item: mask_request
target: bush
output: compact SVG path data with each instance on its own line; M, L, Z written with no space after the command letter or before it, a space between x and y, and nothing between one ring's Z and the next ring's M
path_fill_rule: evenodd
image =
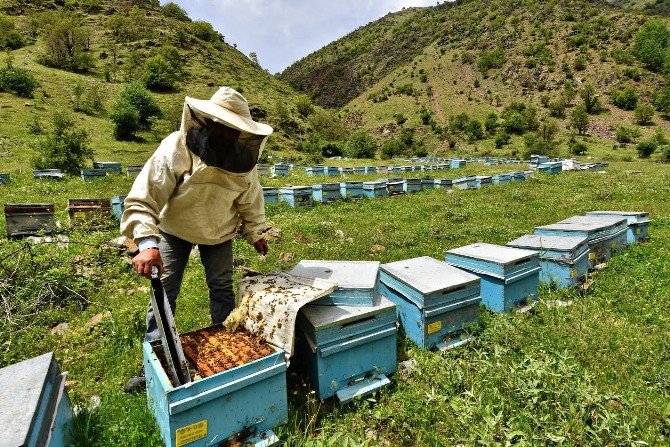
M300 95L296 100L295 104L298 112L304 119L313 113L314 113L314 107L311 100L309 96L305 95Z
M586 59L582 55L576 57L573 63L573 69L576 71L581 71L585 70L586 66Z
M651 124L653 119L654 113L654 107L648 104L639 104L634 111L634 116L637 124L644 126Z
M190 22L192 20L188 16L186 12L177 4L173 2L169 2L161 7L161 11L164 16L167 17L186 22Z
M115 139L121 141L129 141L136 138L136 132L141 129L140 120L140 115L137 109L130 103L126 100L119 100L114 105L110 114L110 117L114 124L113 134Z
M524 133L526 129L524 115L521 113L516 111L512 111L507 113L503 113L503 118L502 127L506 133L511 134L516 134L520 135Z
M19 68L15 68L10 64L5 68L0 69L0 91L11 93L24 98L33 98L35 89L40 85L30 72Z
M589 116L585 105L581 104L573 109L570 115L570 124L571 128L575 129L580 135L584 135L588 131L589 125Z
M495 133L499 125L499 119L498 115L494 112L490 112L487 116L484 125L486 131L491 134Z
M569 145L570 153L574 155L579 155L577 156L585 155L588 151L588 145L582 141L574 141Z
M56 112L51 116L52 126L49 133L38 145L38 153L32 161L33 167L37 169L60 169L71 175L79 175L81 169L85 166L85 161L93 159L93 150L88 146L89 136L88 131L76 127L74 119L66 112L61 110Z
M315 132L322 138L328 141L344 140L346 136L346 131L340 120L332 113L318 108L308 119L311 128Z
M100 113L104 110L104 104L106 97L104 91L98 83L93 83L86 88L80 80L74 85L72 93L73 107L75 111L84 113L90 115L94 115Z
M14 50L23 47L25 43L21 34L17 29L16 30L14 19L6 15L0 14L0 50Z
M340 142L324 142L321 147L322 156L327 157L331 157L342 156L344 153L344 144Z
M63 17L56 20L45 28L44 38L45 52L40 60L45 65L74 72L88 72L94 65L94 61L93 57L89 51L89 46L92 35L91 31L86 27L79 24L79 20L74 17Z
M470 120L469 115L465 112L455 115L449 116L449 128L452 133L456 133L461 132L465 130Z
M191 23L191 32L198 38L202 40L210 42L223 41L223 36L215 30L211 24L207 22L203 21L195 21Z
M346 156L353 158L374 158L377 147L377 143L374 137L368 132L364 130L359 130L351 135L346 145Z
M497 134L494 141L496 148L500 149L509 144L510 140L510 136L507 132L503 131Z
M398 157L405 154L407 148L405 144L401 140L397 139L392 139L385 141L381 148L381 157L384 159L390 159Z
M562 95L557 99L550 101L548 106L549 112L552 117L560 118L564 118L566 109L568 105L565 97Z
M657 143L653 141L646 141L638 144L636 149L638 153L639 158L648 158L656 151L657 147Z
M131 105L138 112L140 125L146 128L150 128L155 120L164 116L162 111L151 95L149 91L145 89L142 85L136 83L132 83L124 87L119 94L117 102L125 102Z
M666 58L666 50L670 42L670 32L664 19L659 18L649 20L640 28L636 34L633 46L633 55L640 61L650 70L658 72L663 69Z
M585 107L586 112L589 114L597 114L602 110L599 99L594 87L590 84L586 84L583 88L580 93L582 99Z
M478 69L483 73L487 73L490 69L494 69L499 68L503 66L506 60L504 51L501 47L497 49L492 51L482 51L479 56L477 63Z
M144 67L142 81L146 87L154 91L172 91L175 89L176 85L179 80L179 76L173 65L162 55L156 55L146 60Z
M425 125L430 125L434 123L434 121L433 114L431 110L425 106L424 106L418 111L422 124Z
M414 88L411 84L402 84L404 85L400 85L395 88L394 94L399 95L415 96L416 92Z
M407 120L407 119L403 114L399 113L394 115L394 118L397 124L400 125L404 124Z
M615 134L617 142L623 144L634 143L636 139L640 137L641 133L639 129L635 128L629 128L622 126L616 130Z
M666 145L661 148L661 162L666 163L670 163L670 146Z
M478 120L472 119L468 124L466 128L466 134L471 142L480 140L484 138L484 134L483 130L482 125Z
M633 110L636 108L638 100L638 95L636 91L630 87L626 87L628 88L618 90L613 93L611 99L612 104L623 110Z
M655 107L657 111L666 116L670 115L670 84L663 87L655 92L653 96L652 103Z

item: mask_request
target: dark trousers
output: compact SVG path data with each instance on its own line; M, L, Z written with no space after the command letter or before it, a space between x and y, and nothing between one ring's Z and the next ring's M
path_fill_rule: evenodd
M210 313L213 325L222 323L232 311L234 307L235 299L233 288L233 263L232 240L216 245L199 245L200 257L205 270L207 285L209 289L210 307ZM193 244L170 234L162 233L159 248L164 267L164 271L161 281L164 288L173 313L176 308L176 301L180 291L184 271L189 259ZM145 341L152 341L160 338L156 320L150 302L146 319L147 329L145 336Z

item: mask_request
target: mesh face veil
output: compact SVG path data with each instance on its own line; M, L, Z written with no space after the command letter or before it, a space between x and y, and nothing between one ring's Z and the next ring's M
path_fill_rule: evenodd
M200 115L189 107L191 117L186 133L186 143L189 149L200 158L205 164L234 173L246 173L252 170L258 162L265 141L267 137L255 135L240 131Z

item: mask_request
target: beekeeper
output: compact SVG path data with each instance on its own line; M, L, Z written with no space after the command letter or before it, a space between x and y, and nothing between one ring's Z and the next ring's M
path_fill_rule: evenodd
M139 252L132 260L133 268L142 275L150 278L153 265L158 268L167 297L174 312L185 268L194 245L198 245L209 291L210 313L213 325L223 322L234 308L232 240L240 227L243 235L259 254L267 255L268 245L263 236L266 229L263 192L259 182L256 166L268 138L273 131L271 127L252 120L247 100L232 88L222 87L208 101L186 97L180 130L164 139L142 169L125 201L126 208L121 221L121 233L138 244ZM146 319L147 326L145 340L150 341L160 337L153 311L150 303Z

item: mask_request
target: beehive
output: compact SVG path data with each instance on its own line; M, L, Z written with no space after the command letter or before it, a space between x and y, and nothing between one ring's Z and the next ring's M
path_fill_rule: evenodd
M55 225L54 222L54 211L55 209L53 204L4 204L4 210L6 225L7 238L16 238L39 235L40 233L53 234Z
M132 178L137 177L143 168L143 166L127 166L126 169L126 174L127 176Z
M323 184L318 184L312 185L313 200L317 202L323 203L327 203L339 200L341 199L340 190L340 183L325 183Z
M606 217L617 217L626 218L628 222L627 237L627 243L630 244L648 239L648 227L651 222L649 218L649 214L645 212L613 211L594 211L587 213L587 216L592 216L597 217L601 216Z
M338 167L334 167L330 166L329 167L325 167L325 169L324 171L326 175L333 176L339 176L340 174L339 168Z
M589 248L587 238L580 236L571 236L525 235L506 244L511 247L536 251L539 253L541 271L540 276L540 282L562 288L574 287L585 279L589 268Z
M279 164L276 164L271 167L271 171L272 175L279 177L283 176L287 176L289 173L289 167L287 164L281 163L277 163Z
M477 322L479 318L480 292L480 281L478 277L429 257L421 257L382 265L380 274L381 294L396 304L399 320L408 338L420 347L428 349L454 346L466 340L463 335L466 325Z
M353 173L353 168L344 167L340 167L339 170L342 175L345 175L349 174L349 175Z
M340 182L340 193L342 198L358 198L364 196L363 182L353 181L347 182Z
M422 188L425 189L434 189L435 187L435 179L430 177L426 177L421 179L422 183Z
M122 167L121 163L115 162L93 162L93 169L101 169L106 171L110 174L120 175L122 171Z
M438 189L447 190L451 190L453 181L450 179L436 179L435 182L435 187Z
M69 199L67 209L70 220L70 225L74 226L78 225L85 226L89 228L97 228L105 226L109 224L110 213L111 209L111 201L108 199Z
M492 183L492 177L490 176L476 176L476 186L477 188L490 187Z
M465 190L469 189L468 181L468 177L460 177L462 178L457 178L452 180L452 186L454 189Z
M278 204L279 200L279 191L277 188L271 187L263 187L264 203L267 204Z
M563 171L563 167L562 162L549 162L545 163L539 164L537 168L539 172L547 173L548 174L557 174L562 172Z
M498 174L493 176L493 183L499 185L505 185L510 183L511 181L511 175L509 174Z
M306 170L306 174L309 176L321 176L325 174L325 167L323 166L315 166L313 167L307 167Z
M112 198L111 203L113 213L118 220L121 220L123 214L125 210L125 203L126 195L122 195L120 196L116 196Z
M522 305L537 298L540 267L539 262L538 252L482 243L477 243L446 252L445 261L449 264L468 271L480 277L481 281L481 295L483 304L489 309L496 312L509 312Z
M35 180L42 179L63 179L66 175L59 169L44 169L40 170L33 170L33 176Z
M83 181L88 181L102 179L108 175L108 171L101 169L86 169L80 171L80 176Z
M365 169L365 174L375 174L378 172L378 168L376 167L366 166Z
M280 188L279 192L281 200L287 203L292 207L305 206L311 207L313 205L312 188L307 186L289 186Z
M387 187L387 183L383 181L373 181L371 182L364 182L363 187L364 195L369 198L375 198L384 197L388 195Z
M524 172L525 171L517 171L511 173L511 180L517 182L521 182L526 180L526 176Z
M456 169L460 168L465 167L467 163L466 160L458 159L456 159L451 161L450 166L451 169Z
M366 168L362 166L358 166L360 167L354 167L353 169L353 173L361 175L361 174L365 174Z
M401 178L390 178L387 182L387 187L388 195L391 196L403 194L405 193L404 188L404 180Z
M423 186L422 184L422 180L419 178L409 178L404 180L403 187L403 191L407 193L414 193L419 192L421 191Z

